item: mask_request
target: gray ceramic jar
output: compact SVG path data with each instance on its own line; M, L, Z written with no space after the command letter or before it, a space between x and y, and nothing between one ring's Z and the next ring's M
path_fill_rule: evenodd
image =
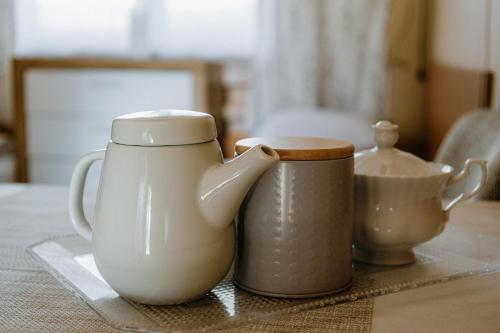
M241 140L236 143L236 154L240 154L256 144L266 144L280 154L280 162L261 176L247 195L237 216L237 253L235 262L234 279L235 284L248 291L268 296L297 298L321 296L342 291L350 286L352 274L352 227L354 148L350 142L318 138L252 138Z

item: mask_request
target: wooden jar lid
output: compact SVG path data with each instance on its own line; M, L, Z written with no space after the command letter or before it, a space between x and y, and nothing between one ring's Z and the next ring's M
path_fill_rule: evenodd
M281 161L306 161L329 160L344 158L353 156L354 152L354 146L350 142L332 139L311 137L254 137L240 140L235 143L235 152L239 155L257 144L262 144L268 146L276 151L279 155Z

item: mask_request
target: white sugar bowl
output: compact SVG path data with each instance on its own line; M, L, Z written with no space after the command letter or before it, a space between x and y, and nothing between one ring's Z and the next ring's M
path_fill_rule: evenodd
M466 161L464 169L453 177L453 168L447 165L425 161L409 153L398 150L394 146L398 139L398 126L386 121L381 121L373 126L376 147L355 154L355 173L354 182L355 186L354 215L354 250L353 255L356 260L376 265L399 265L413 263L416 259L412 248L433 238L442 232L448 219L450 211L456 204L477 194L485 183L487 171L486 161L470 159ZM468 176L473 165L477 165L481 172L480 180L472 191L463 193L443 207L442 197L446 187L463 179Z

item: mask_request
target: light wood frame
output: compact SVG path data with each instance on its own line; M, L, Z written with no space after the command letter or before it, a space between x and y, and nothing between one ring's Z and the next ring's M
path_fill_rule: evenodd
M162 70L185 70L190 71L194 74L195 82L195 103L197 111L206 112L214 116L216 120L220 143L223 142L224 126L222 114L222 108L224 101L224 90L221 76L222 70L220 64L194 60L138 60L103 58L15 58L12 63L13 95L15 143L16 166L16 182L29 182L29 177L27 166L28 162L26 140L25 105L25 73L31 69L38 68L65 69L122 69L149 70L153 69Z

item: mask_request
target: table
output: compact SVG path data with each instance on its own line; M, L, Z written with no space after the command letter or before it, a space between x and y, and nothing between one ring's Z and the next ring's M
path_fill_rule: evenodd
M118 332L105 322L81 300L49 274L41 263L25 252L26 247L49 237L73 232L67 214L67 189L62 187L6 184L0 186L0 332ZM264 321L259 323L230 330L226 332L328 332L332 331L381 332L416 332L429 331L452 332L469 331L500 332L500 272L475 276L440 284L364 300L304 312L282 318ZM491 236L500 237L500 202L471 202L457 207L452 214L449 222L479 233L486 233ZM86 198L87 210L92 206L91 195Z

